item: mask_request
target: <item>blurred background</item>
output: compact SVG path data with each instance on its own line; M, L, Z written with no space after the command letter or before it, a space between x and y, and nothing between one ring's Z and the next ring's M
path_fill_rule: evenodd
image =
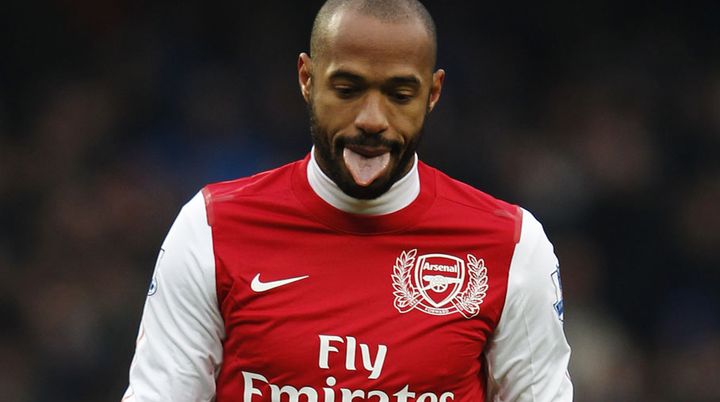
M565 328L574 353L571 369L579 402L620 401L720 401L720 80L720 3L715 1L591 2L487 2L427 1L439 31L439 64L448 71L443 97L429 121L420 155L423 160L485 191L531 210L544 224L561 261L566 306ZM307 47L311 23L320 1L157 1L25 0L0 4L0 400L14 402L119 401L125 388L139 320L158 249L177 212L205 183L247 175L304 157L310 147L306 111L297 86L296 56Z

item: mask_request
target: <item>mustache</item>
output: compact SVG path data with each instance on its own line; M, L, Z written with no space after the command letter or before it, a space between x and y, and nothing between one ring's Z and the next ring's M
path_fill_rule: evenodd
M349 145L368 147L381 147L390 149L392 151L398 151L402 148L402 144L397 141L390 140L381 136L382 135L367 133L362 131L354 135L337 137L336 146L339 149Z

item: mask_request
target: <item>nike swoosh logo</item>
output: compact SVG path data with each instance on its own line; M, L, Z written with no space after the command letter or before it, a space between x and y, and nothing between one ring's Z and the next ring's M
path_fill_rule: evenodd
M251 283L251 289L256 292L263 292L279 287L310 277L308 275L280 280L265 282L260 281L260 274L258 273L253 279Z

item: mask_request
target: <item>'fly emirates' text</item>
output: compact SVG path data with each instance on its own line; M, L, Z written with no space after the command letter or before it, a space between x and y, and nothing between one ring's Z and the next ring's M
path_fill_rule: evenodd
M438 394L428 392L418 395L410 389L410 385L406 385L392 394L379 390L353 390L345 388L335 389L336 379L329 375L325 381L327 385L320 390L307 386L279 385L269 383L266 377L257 373L242 371L244 383L244 402L253 402L252 397L256 394L262 400L267 400L268 395L264 395L261 389L257 388L257 384L261 383L268 384L270 391L269 399L273 402L281 402L281 395L287 395L287 402L299 402L301 394L307 402L351 402L355 399L366 400L376 397L378 402L446 402L454 400L454 395L451 391ZM329 369L328 360L330 353L339 353L339 348L345 348L346 363L345 369L356 372L355 359L358 347L361 355L364 369L369 373L368 379L374 380L380 377L387 352L387 345L378 345L374 358L371 354L370 346L362 343L358 345L357 340L350 336L344 338L332 335L319 335L320 348L318 364L320 369Z

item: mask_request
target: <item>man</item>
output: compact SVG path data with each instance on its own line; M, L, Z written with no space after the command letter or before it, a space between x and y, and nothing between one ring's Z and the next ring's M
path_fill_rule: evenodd
M539 223L527 212L456 181L417 160L415 153L425 119L440 98L445 71L434 69L436 48L435 27L425 8L416 1L329 0L320 11L313 27L310 55L300 54L298 64L299 85L310 112L313 151L303 160L247 178L208 186L184 207L163 244L142 319L125 401L272 401L347 402L369 400L381 402L514 401L571 401L573 389L566 372L570 352L562 330L562 305L556 259Z

